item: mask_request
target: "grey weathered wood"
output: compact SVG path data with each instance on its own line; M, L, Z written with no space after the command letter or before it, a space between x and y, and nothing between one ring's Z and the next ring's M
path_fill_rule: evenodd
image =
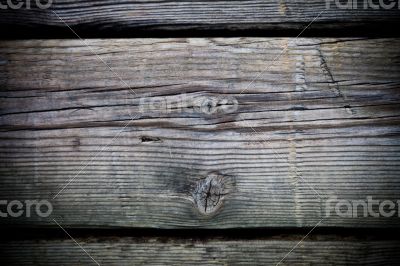
M144 227L171 228L201 227L210 228L257 227L312 227L324 216L326 199L334 195L341 199L359 200L371 196L377 199L397 200L400 191L399 86L399 39L286 39L251 38L201 39L90 40L86 41L115 74L79 40L8 41L0 44L0 66L1 110L0 154L1 158L0 199L50 199L54 206L53 216L48 218L1 219L0 223L19 225L54 226L51 217L61 217L65 227ZM334 216L323 221L320 226L365 227L399 226L399 218L342 218ZM229 96L238 100L238 109L221 112L225 106L215 107L220 111L210 114L194 106L207 97L214 99ZM183 96L190 99L185 110L173 103L174 108L167 112L143 109L143 100L166 98L174 103ZM55 199L51 200L74 176L73 181Z
M400 261L400 256L398 252L399 241L387 240L372 241L368 240L359 240L351 238L340 239L320 237L304 241L297 245L302 236L294 236L289 238L278 238L254 240L225 240L219 239L205 240L150 238L132 238L128 237L118 238L105 237L101 238L96 237L90 238L76 238L77 242L101 265L277 265L284 257L286 258L278 265L397 265ZM69 238L64 240L55 239L51 240L32 240L5 242L0 243L0 248L2 252L2 261L9 265L97 265L94 261ZM295 245L296 247L290 254L285 256Z
M1 10L0 23L4 25L23 26L31 30L36 28L39 34L45 32L40 32L40 26L52 26L65 27L64 22L73 27L77 27L81 30L90 30L85 33L93 33L93 30L104 31L110 30L114 34L124 30L128 34L134 34L136 30L144 30L148 32L152 30L186 30L190 29L203 30L236 30L240 29L269 30L282 30L293 29L300 30L317 17L319 13L323 12L308 30L318 29L335 30L342 30L346 27L362 27L366 29L382 31L391 25L400 23L400 10L396 7L388 10L383 8L375 9L370 8L364 9L362 0L357 10L339 9L333 2L328 9L326 0L278 0L260 1L256 0L244 1L207 1L203 0L189 1L160 1L156 0L138 1L125 1L103 0L88 1L78 0L73 1L67 0L56 0L49 9L22 9L15 10L9 9Z

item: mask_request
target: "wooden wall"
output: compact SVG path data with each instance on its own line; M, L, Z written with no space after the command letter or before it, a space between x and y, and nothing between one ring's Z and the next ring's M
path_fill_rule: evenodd
M327 214L332 199L354 201L368 198L398 202L400 193L400 74L400 40L394 32L399 20L399 9L357 10L326 9L325 1L70 1L55 1L50 9L0 10L0 24L4 39L0 43L0 200L48 200L54 208L49 217L29 216L0 218L6 239L0 240L1 260L7 265L201 265L394 265L400 262L398 248L399 214L388 217L363 216L360 209L353 218ZM200 30L204 35L231 34L237 37L195 37ZM22 234L13 239L20 229L30 233L45 230L31 238ZM153 38L111 38L135 36L138 31ZM142 230L156 230L151 234L133 235ZM245 232L253 230L249 238Z

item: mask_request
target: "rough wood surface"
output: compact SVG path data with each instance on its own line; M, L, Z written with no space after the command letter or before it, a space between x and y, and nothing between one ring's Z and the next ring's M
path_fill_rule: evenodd
M145 227L168 228L196 227L215 228L250 227L312 227L325 216L326 199L336 195L339 199L360 200L370 196L382 200L397 200L400 193L399 78L400 62L399 39L285 39L251 38L201 39L89 40L91 50L78 40L9 41L0 43L0 68L1 108L0 113L1 199L50 199L54 206L53 217L58 217L66 227ZM322 222L320 226L368 227L399 226L399 218L344 218L332 216ZM51 218L2 218L0 222L16 225L55 226ZM168 111L160 105L146 106L149 101L161 99L169 102ZM204 99L218 100L219 105L204 105ZM225 102L226 98L235 99L238 105L234 108ZM70 181L69 185L61 193L56 195Z
M0 243L0 250L2 250L2 261L9 265L96 265L96 261L101 265L278 265L328 265L397 265L400 261L400 256L398 252L399 241L387 240L376 241L347 239L312 239L301 242L290 254L286 255L300 240L302 236L295 236L290 239L232 240L204 240L148 238L140 239L127 237L121 238L76 238L77 242L91 255L95 262L70 239L62 240L33 240L5 242Z
M347 27L362 27L371 30L384 32L392 24L400 24L400 10L396 7L387 10L383 8L373 9L363 9L363 0L359 0L358 8L354 10L344 8L340 9L333 2L328 9L326 0L278 0L260 1L256 0L242 1L210 1L206 0L186 1L161 1L157 0L137 1L131 1L97 0L93 1L81 0L56 0L49 9L10 9L1 10L0 24L12 26L23 26L30 30L37 28L39 33L45 29L39 27L48 26L65 27L64 22L73 27L87 32L110 31L116 33L123 31L127 34L133 34L138 30L160 30L164 31L173 30L238 30L242 29L271 30L303 29L308 23L312 21L323 11L321 15L309 29L342 30Z

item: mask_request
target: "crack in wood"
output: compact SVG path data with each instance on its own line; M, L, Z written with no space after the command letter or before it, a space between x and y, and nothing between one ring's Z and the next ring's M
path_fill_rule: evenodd
M157 137L145 136L141 136L140 138L141 142L160 142L161 140L161 138Z
M337 96L343 100L345 104L344 108L348 114L355 115L356 113L354 109L353 110L350 104L348 104L348 100L346 96L342 91L339 85L339 82L335 80L335 79L329 66L328 65L324 55L320 47L316 47L319 54L320 61L320 65L324 75L328 77L329 81L328 83L330 88L335 92Z

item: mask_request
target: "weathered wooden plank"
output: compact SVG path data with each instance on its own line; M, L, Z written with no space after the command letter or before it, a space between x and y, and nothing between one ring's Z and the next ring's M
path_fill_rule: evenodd
M0 184L1 200L50 199L54 206L53 217L62 217L65 227L147 227L168 228L191 227L220 228L245 227L312 227L325 216L327 200L333 196L349 200L364 200L369 196L382 200L397 200L400 191L399 86L399 39L302 39L234 38L230 39L193 39L93 40L87 41L100 57L101 61L80 40L12 41L0 43L1 128L0 137L1 175ZM333 215L322 222L320 226L367 227L399 226L399 217L340 217ZM0 223L12 223L18 225L55 226L51 218L1 218ZM204 98L218 99L220 104L208 111ZM162 108L162 101L150 106L146 103L159 99L168 102L169 109ZM224 103L225 98L237 100L237 107ZM61 193L56 195L70 181L69 185ZM211 196L206 193L212 187ZM281 57L276 59L286 46Z
M399 241L389 240L359 240L351 238L341 239L321 237L303 241L288 255L289 251L300 241L301 236L294 236L289 238L278 238L254 240L230 240L216 239L210 240L147 238L132 238L128 237L118 238L105 237L101 238L96 237L90 238L76 238L77 242L91 255L94 261L70 239L32 240L5 242L0 242L0 250L2 250L2 261L9 265L96 265L96 261L101 265L220 265L278 265L347 265L397 265L400 261L400 256L398 252Z
M353 9L339 5L335 1L317 0L281 0L259 1L255 0L243 1L207 1L203 0L191 1L160 1L156 0L138 1L124 1L102 0L91 1L77 0L56 0L49 9L37 9L34 0L31 9L22 8L14 10L10 8L1 10L0 24L14 27L19 25L27 30L23 34L27 34L36 29L37 34L44 34L49 33L49 29L53 29L52 35L59 33L61 28L65 28L65 23L78 29L78 33L92 36L102 32L107 32L114 35L121 31L126 35L132 35L142 30L145 34L149 34L153 30L159 31L188 30L225 30L225 35L227 30L301 30L322 12L320 16L307 31L318 29L343 31L344 27L349 28L364 28L365 33L388 31L391 26L400 24L400 11L397 4L391 8L380 6L373 8L370 1L356 0L351 2L358 2L357 8ZM1 27L2 34L14 34L6 27ZM364 7L364 1L368 4L367 8ZM44 32L43 26L48 27ZM65 35L69 31L63 31Z

